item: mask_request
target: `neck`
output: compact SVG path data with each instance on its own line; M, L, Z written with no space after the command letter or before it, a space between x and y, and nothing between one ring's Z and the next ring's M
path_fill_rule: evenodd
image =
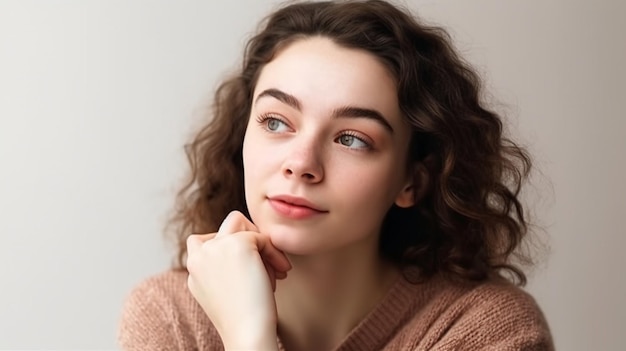
M293 269L288 273L288 278L278 283L276 293L276 299L279 321L279 332L283 343L288 350L310 350L334 349L350 332L380 301L398 276L397 270L391 265L380 258L376 248L364 254L363 250L350 254L345 252L315 256L290 256Z

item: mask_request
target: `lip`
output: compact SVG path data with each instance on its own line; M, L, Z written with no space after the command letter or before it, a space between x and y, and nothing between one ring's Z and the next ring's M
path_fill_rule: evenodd
M282 216L294 219L304 219L329 212L311 202L303 198L286 195L278 195L276 196L270 196L267 198L272 208Z

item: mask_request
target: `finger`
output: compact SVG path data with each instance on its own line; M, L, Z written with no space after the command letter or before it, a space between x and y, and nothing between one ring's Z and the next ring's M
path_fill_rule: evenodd
M195 257L196 261L198 256L197 252L201 251L201 246L202 248L203 243L199 235L191 235L187 237L186 244L186 250L187 252L185 265L190 273L196 265L193 262Z
M285 272L289 271L291 268L291 264L285 254L272 245L270 239L267 235L260 234L255 236L257 243L257 247L260 254L263 260L268 262L276 271Z
M206 234L191 234L195 236L196 236L198 240L199 240L203 243L212 239L218 234L216 233L210 233Z
M186 244L188 256L199 249L202 245L203 241L201 239L199 235L195 235L193 234L188 236L186 240Z
M217 233L218 237L228 234L232 234L237 232L246 231L250 231L259 232L255 225L246 218L241 212L237 211L231 211L223 221L220 226Z
M275 277L277 280L281 280L286 278L287 277L287 273L282 271L275 271Z
M202 245L203 243L212 239L216 236L216 233L210 233L208 234L192 234L187 237L187 242L186 240L187 248L187 252L191 252L189 250L193 250Z

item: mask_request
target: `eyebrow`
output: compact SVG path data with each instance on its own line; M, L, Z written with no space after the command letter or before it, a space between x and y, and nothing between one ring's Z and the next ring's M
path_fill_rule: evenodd
M385 117L379 112L373 109L351 106L344 106L333 110L332 118L364 118L371 119L379 123L388 131L393 134L394 130ZM258 95L255 101L255 105L262 97L272 97L289 106L299 111L302 111L301 102L294 96L274 88L270 88L265 90Z

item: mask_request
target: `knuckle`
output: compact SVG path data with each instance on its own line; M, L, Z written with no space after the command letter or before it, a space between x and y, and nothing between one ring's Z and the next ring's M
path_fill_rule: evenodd
M241 212L237 210L233 210L228 214L224 220L224 222L227 222L231 224L237 224L242 220L240 219L245 218Z
M226 217L222 222L218 231L219 233L226 234L231 234L245 229L246 217L239 211L233 209Z
M192 255L188 254L186 261L186 267L190 274L192 274L195 272L197 263L196 265L197 258L196 260L195 255Z
M203 262L204 260L201 253L188 253L187 255L186 264L187 270L188 270L190 274L194 274L203 266Z
M192 244L193 246L194 241L196 240L196 236L194 234L190 234L186 239L186 247L189 248Z

